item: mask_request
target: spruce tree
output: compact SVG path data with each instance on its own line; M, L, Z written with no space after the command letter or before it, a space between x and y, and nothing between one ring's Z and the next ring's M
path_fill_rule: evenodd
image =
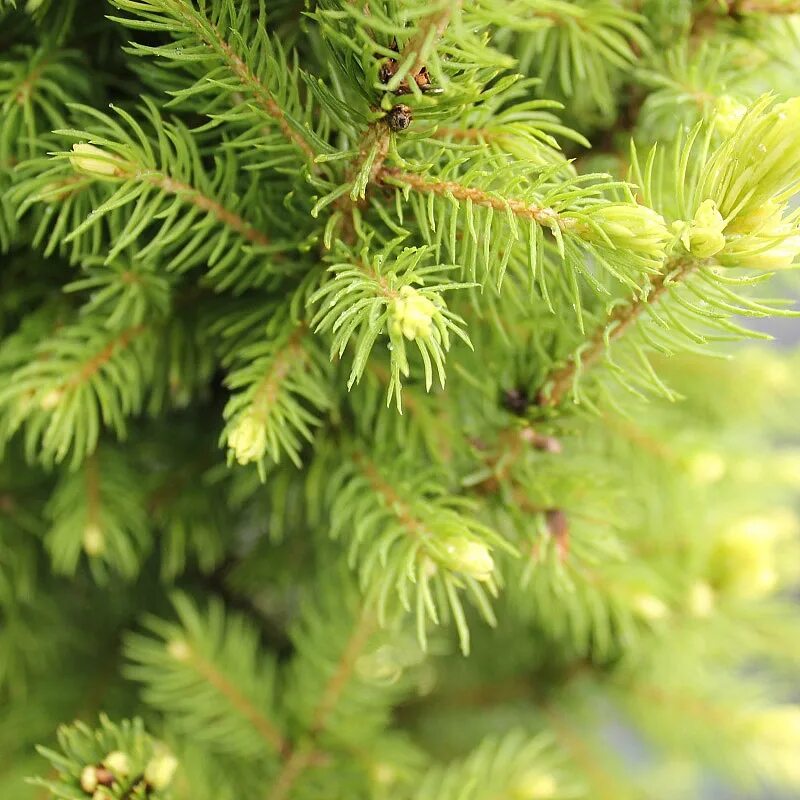
M743 340L769 338L758 318L792 317L793 265L800 251L800 214L791 204L800 184L800 2L778 0L0 0L0 796L5 800L358 800L650 800L698 797L709 774L753 798L763 785L800 793L800 707L791 700L800 665L800 614L790 594L800 575L796 502L800 481L798 355Z

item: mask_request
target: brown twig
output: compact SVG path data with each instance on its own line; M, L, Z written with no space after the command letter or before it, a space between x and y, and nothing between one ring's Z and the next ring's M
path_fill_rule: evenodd
M417 54L414 63L407 78L415 79L421 73L430 54L431 50L442 36L454 14L460 11L464 0L453 0L426 18L419 27L416 34L406 44L398 60L401 63L413 53Z
M696 262L689 260L680 260L676 262L668 262L667 268L653 280L651 288L647 295L634 299L623 305L617 306L607 317L604 323L598 328L581 354L572 354L564 365L551 373L545 381L537 399L539 405L545 407L554 407L560 405L572 385L579 370L584 370L601 360L606 350L606 341L618 339L653 305L675 284L685 279L697 266Z
M466 186L456 181L445 181L426 177L420 174L407 172L393 168L384 167L378 176L381 181L389 180L405 185L418 192L443 196L452 196L459 200L469 200L475 205L491 208L498 211L510 211L517 217L530 219L546 227L558 226L562 230L575 228L578 221L570 217L563 217L548 207L535 205L521 200L504 198L475 187Z
M179 5L184 9L181 19L193 27L198 37L219 52L227 62L232 72L243 85L247 86L255 97L258 104L267 114L275 120L286 139L292 143L312 162L316 154L308 143L290 124L284 111L276 101L272 93L259 79L236 53L217 28L206 19L207 26L198 22L196 9L184 0L178 0Z
M325 754L316 747L316 743L326 728L330 718L353 673L357 661L367 644L376 624L374 616L364 608L359 617L334 671L324 688L320 699L312 715L309 741L286 752L283 766L271 788L267 800L286 800L297 779L308 767L321 762Z
M269 245L269 238L241 216L230 210L217 201L205 195L191 185L177 181L165 175L158 173L144 175L144 180L162 191L179 197L202 211L209 212L220 222L235 231L248 241L256 245L265 246Z
M188 662L193 666L200 676L224 696L238 712L244 716L270 748L277 753L282 754L288 749L288 744L279 730L244 694L209 662L205 660L192 651Z

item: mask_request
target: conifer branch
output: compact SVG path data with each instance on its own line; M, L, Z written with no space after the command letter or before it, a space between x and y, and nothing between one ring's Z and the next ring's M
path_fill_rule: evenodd
M510 210L515 216L532 220L543 226L557 226L562 230L576 229L578 220L557 214L553 209L524 202L513 198L507 199L474 187L465 185L457 181L444 181L427 178L420 174L407 172L393 168L382 168L378 176L379 180L406 186L417 192L425 194L434 194L444 197L451 196L459 200L467 200L477 205L500 211Z
M325 376L326 364L322 361L304 323L298 324L279 313L272 321L266 337L255 342L245 349L235 368L226 378L226 385L234 391L223 413L228 423L222 436L229 448L229 456L242 464L256 462L263 475L265 457L269 455L276 462L284 450L298 467L302 440L311 440L313 427L319 424L319 420L300 400L320 411L326 409L331 403Z
M200 656L191 647L186 662L187 666L193 667L198 675L205 681L219 691L242 716L250 722L254 729L271 750L280 755L287 749L287 743L280 731L262 712L251 703L249 699L210 662Z
M357 660L367 645L376 628L377 622L373 613L366 606L362 608L351 636L346 645L334 672L324 689L321 699L312 716L312 724L310 730L312 737L318 737L325 730L331 715L345 687L352 676Z
M227 208L220 202L204 194L196 188L188 184L176 180L166 175L155 173L142 176L146 182L168 194L174 195L200 210L209 213L222 224L232 229L248 241L261 246L268 246L270 242L269 238L240 215Z
M584 371L602 359L606 351L607 343L621 338L632 325L652 306L659 302L662 296L666 294L673 285L686 279L698 266L697 261L681 258L669 262L666 269L652 280L650 289L648 293L617 307L610 312L602 325L595 331L585 348L569 357L566 364L552 372L545 380L537 398L537 403L543 407L554 407L559 406L573 385L579 371Z
M600 796L607 800L632 800L631 789L622 786L614 774L610 772L604 758L599 755L577 727L559 710L549 703L542 708L552 730L572 757L580 766L582 771L594 785L595 790L601 792Z
M66 379L63 383L58 385L52 390L54 394L49 402L56 403L60 400L61 395L74 389L81 384L93 378L116 354L120 350L126 349L131 342L147 330L147 325L136 325L121 332L113 338L98 352L90 357L75 374Z
M206 20L200 20L189 3L184 0L175 0L181 7L200 38L221 53L234 75L247 87L251 90L261 108L275 120L286 138L299 148L309 161L313 161L315 153L308 143L289 123L284 112L267 86L257 77L237 54L215 25Z
M372 613L364 606L358 617L354 628L311 716L311 725L308 731L309 739L299 746L289 750L279 773L268 795L268 800L285 800L289 795L295 783L305 770L324 758L325 752L317 748L317 742L326 729L330 718L346 686L352 678L358 659L363 652L376 628L377 621Z
M297 780L318 756L317 752L308 746L304 746L290 751L288 756L270 789L267 795L267 800L285 800L290 794Z
M187 0L163 0L159 2L137 3L126 0L118 0L117 5L136 13L140 13L146 18L150 15L161 13L166 14L193 34L203 45L214 51L240 85L252 95L257 105L265 114L276 122L285 139L301 151L308 161L312 163L316 154L305 138L292 126L285 111L277 101L274 93L237 52L231 43L223 34L216 24ZM124 24L127 20L116 19ZM138 27L135 23L131 27Z
M360 452L354 454L354 460L367 479L369 485L376 494L381 497L387 508L391 509L392 513L410 535L423 540L428 537L429 533L424 523L416 517L409 506L397 492L390 482L384 479L373 462Z

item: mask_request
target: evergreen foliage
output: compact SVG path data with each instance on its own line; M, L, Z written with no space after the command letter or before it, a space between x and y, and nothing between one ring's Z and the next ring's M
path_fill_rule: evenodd
M204 800L354 798L425 800L633 800L692 797L710 773L752 798L762 785L799 792L800 707L791 701L800 670L800 615L792 595L800 577L800 391L798 354L742 339L768 339L760 319L796 317L800 173L800 2L786 0L0 0L0 797L10 800ZM612 733L620 726L645 745L646 757L633 761Z

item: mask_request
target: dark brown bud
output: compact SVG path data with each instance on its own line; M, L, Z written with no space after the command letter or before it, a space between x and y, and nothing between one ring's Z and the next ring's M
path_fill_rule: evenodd
M407 129L411 123L412 119L412 112L410 108L403 104L398 104L391 109L387 115L387 121L390 128L393 132L398 132Z
M523 389L513 388L503 392L503 406L512 413L519 416L523 416L528 408L529 402L529 397Z
M97 784L109 787L113 785L115 778L112 772L103 766L101 766L96 769Z
M389 82L396 72L397 68L397 62L393 59L388 59L381 64L378 75L380 83L385 84L389 83Z

